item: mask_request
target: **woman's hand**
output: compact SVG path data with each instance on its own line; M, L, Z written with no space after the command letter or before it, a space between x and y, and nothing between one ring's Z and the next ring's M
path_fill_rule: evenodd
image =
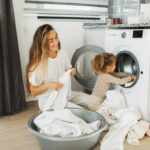
M134 74L130 75L131 79L132 80L133 80L137 77L135 76L137 75Z
M58 91L59 90L65 85L59 82L53 81L51 81L47 83L49 88L50 89Z
M70 74L71 76L75 76L76 72L76 69L74 68L70 68L70 70L72 70Z
M59 90L64 86L62 83L54 81L50 81L50 82L43 83L43 84L39 86L35 86L30 83L29 88L30 86L30 92L32 96L36 96L43 93L49 89L58 91Z

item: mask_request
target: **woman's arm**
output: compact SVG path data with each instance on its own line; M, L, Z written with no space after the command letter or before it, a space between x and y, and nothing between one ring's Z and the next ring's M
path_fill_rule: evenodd
M43 83L43 84L39 86L35 86L30 83L29 86L30 92L32 96L36 96L41 94L45 92L49 89L53 90L57 90L57 91L61 89L63 86L63 84L59 82L53 81L49 81L51 82Z

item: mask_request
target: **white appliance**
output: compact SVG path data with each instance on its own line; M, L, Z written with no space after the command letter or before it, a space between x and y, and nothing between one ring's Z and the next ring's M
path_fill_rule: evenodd
M124 86L115 86L115 88L120 88L126 97L126 102L127 106L133 106L138 108L142 114L143 119L148 120L150 121L150 27L130 27L124 28L126 27L114 28L107 29L106 34L105 45L105 49L107 52L114 53L117 57L117 64L116 71L121 72L127 72L136 74L137 76L135 80L132 83L123 85Z

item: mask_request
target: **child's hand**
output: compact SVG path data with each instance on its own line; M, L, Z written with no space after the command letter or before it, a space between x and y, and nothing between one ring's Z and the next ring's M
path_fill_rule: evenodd
M130 75L131 79L132 80L133 80L137 77L135 76L137 75L134 74Z
M71 71L70 75L73 76L76 74L76 69L75 68L71 68L72 71Z

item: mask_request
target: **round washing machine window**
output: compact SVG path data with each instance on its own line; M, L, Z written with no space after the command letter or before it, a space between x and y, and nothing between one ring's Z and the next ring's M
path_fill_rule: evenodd
M140 73L140 69L139 64L134 54L129 51L124 50L124 51L119 52L117 55L117 59L116 70L114 71L119 72L124 72L132 74L136 74L136 79L129 83L122 85L120 85L126 88L129 88L134 86L137 82L139 78Z
M92 90L94 87L97 77L93 71L92 70L91 61L95 55L99 54L104 52L104 49L100 47L93 45L88 45L84 46L76 50L72 58L71 64L72 62L72 67L76 68L76 72L75 79L87 89Z

